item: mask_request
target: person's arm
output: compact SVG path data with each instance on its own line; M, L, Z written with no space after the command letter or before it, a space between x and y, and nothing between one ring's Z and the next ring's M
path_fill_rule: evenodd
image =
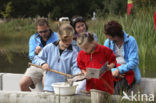
M29 59L32 60L34 59L36 46L35 39L36 38L33 38L34 35L30 37L29 42Z
M111 50L108 55L109 57L109 63L111 64L107 65L109 67L109 71L110 69L112 72L112 76L117 77L119 74L119 69L115 68L115 67L117 63L116 58L112 50ZM113 70L114 70L115 71L113 71Z
M83 59L81 55L81 50L78 54L77 60L77 64L78 66L82 71L86 71L86 68L84 62L82 61Z
M80 51L77 58L77 62L78 66L81 70L84 75L85 75L86 79L92 79L88 77L87 78L87 73L85 63L83 61L83 56L81 55L81 51Z
M81 70L84 75L85 75L86 77L87 73L85 70Z
M109 64L107 66L107 70L110 70L115 67L116 64L114 63Z
M132 70L136 68L136 65L137 67L139 63L138 50L137 44L135 39L133 39L130 41L129 42L128 46L129 45L128 49L129 51L127 56L128 58L128 62L124 65L118 66L120 67L114 68L112 70L112 75L115 76L115 77L120 75L121 74L125 74L123 73L130 71L128 70Z
M37 56L42 49L41 46L37 46L35 50L35 53Z
M77 57L78 53L76 52L74 53L72 54L74 54L72 58L72 64L71 68L72 74L73 75L81 73L81 71L78 66L77 63Z
M119 66L118 68L121 74L130 71L128 70L133 70L134 69L138 66L139 62L138 49L137 44L135 39L131 39L133 40L129 41L128 47L129 49L128 48L129 51L127 56L128 58L128 62L124 65Z
M104 45L105 46L109 48L109 39L106 39Z
M108 67L110 68L114 68L116 66L117 62L116 63L116 58L112 50L108 48L107 56L108 62Z
M43 66L43 64L46 64L47 60L47 49L45 48L43 48L39 54L34 57L34 63L37 65Z
M45 71L50 70L50 68L48 64L46 63L44 63L40 66L42 66L42 69L47 70Z

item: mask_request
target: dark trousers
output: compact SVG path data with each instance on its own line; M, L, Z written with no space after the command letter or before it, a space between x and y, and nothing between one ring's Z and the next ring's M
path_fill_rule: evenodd
M128 93L132 90L135 85L135 78L134 81L130 84L132 85L129 85L126 79L127 78L124 78L119 81L117 82L114 82L114 94L118 95L116 94L121 95L123 95L123 91L127 93Z

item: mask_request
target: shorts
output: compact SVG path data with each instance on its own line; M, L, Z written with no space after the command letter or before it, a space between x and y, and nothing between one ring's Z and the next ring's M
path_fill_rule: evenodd
M31 66L28 68L27 69L24 75L24 76L29 77L31 78L35 86L39 81L42 81L43 76L44 78L45 72L43 69L32 66Z

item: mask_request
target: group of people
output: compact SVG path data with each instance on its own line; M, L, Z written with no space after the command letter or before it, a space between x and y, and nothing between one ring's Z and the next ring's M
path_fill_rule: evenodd
M29 43L29 57L33 64L40 65L43 69L38 68L33 66L31 66L26 70L25 74L21 80L20 85L21 91L31 91L30 88L35 88L36 83L42 80L43 86L43 91L54 92L53 88L51 85L52 83L61 82L65 82L66 78L67 77L48 71L50 69L56 70L61 72L73 75L78 74L82 74L87 75L87 68L93 68L100 69L107 61L108 63L106 70L99 79L86 77L86 80L84 80L79 84L77 92L78 94L82 90L90 91L90 89L95 89L100 90L106 92L110 94L119 94L123 91L128 91L133 88L135 84L140 82L141 77L140 72L138 66L139 62L138 51L136 40L125 32L120 24L116 21L110 21L104 25L104 33L107 39L103 45L98 44L98 38L96 34L88 32L88 26L84 18L80 16L75 16L71 19L70 24L62 24L59 28L57 33L51 29L47 20L43 18L39 19L36 24L37 33L33 34L30 38Z

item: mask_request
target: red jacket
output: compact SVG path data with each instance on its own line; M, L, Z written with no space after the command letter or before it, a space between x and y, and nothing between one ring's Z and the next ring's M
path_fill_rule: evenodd
M116 65L116 59L115 55L114 55L112 50L102 45L96 44L96 48L93 54L89 54L84 52L84 51L81 50L78 55L77 60L78 65L81 70L85 70L85 72L87 67L100 69L106 62L107 60L109 64L111 63L115 63ZM93 79L87 79L86 86L86 90L89 91L90 89L94 89L101 90L107 92L111 94L113 94L114 90L114 86L113 79L111 71L109 71L105 72L99 79L91 78Z

